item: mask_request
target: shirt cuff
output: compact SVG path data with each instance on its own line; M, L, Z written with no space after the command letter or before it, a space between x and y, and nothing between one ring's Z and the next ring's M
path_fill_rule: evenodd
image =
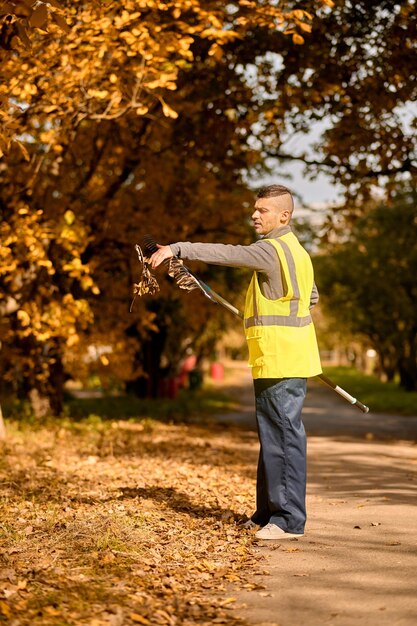
M181 254L181 249L179 243L172 243L174 244L169 244L173 255L180 258Z

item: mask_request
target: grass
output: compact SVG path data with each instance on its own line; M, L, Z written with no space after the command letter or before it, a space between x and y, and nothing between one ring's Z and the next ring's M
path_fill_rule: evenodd
M166 421L174 422L186 421L200 417L204 418L214 413L224 412L233 409L235 403L230 397L216 390L206 388L196 391L181 390L176 398L172 399L165 398L147 399L141 399L131 395L116 397L88 398L72 398L67 401L67 413L74 418L83 418L92 415L98 415L102 418L112 419L146 417Z
M101 419L109 419L150 418L173 423L197 421L203 423L210 415L235 409L236 402L224 393L215 389L205 387L196 391L181 390L175 399L162 398L152 399L141 399L133 395L93 397L89 398L79 398L68 396L65 403L65 415L75 420L92 419L97 416ZM2 404L4 412L6 418L12 418L29 423L34 420L27 403L6 401Z
M341 387L357 398L365 404L371 407L372 412L394 413L400 415L417 415L417 392L408 392L403 390L394 383L386 383L382 382L372 375L366 375L351 367L326 367L323 372Z

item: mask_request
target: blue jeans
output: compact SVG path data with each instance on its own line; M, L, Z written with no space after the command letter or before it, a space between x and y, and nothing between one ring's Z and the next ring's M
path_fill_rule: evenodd
M254 379L256 405L256 414L260 448L257 475L257 509L251 520L262 526L272 522L287 532L303 534L306 520L305 495L306 491L306 438L304 426L301 419L301 413L306 393L306 378L285 378L283 379Z

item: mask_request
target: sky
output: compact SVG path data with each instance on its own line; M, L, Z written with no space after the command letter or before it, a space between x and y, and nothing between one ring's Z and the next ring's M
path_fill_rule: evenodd
M311 180L303 173L304 165L301 161L289 161L285 165L277 164L277 173L261 181L266 184L279 183L287 185L297 195L301 196L302 200L296 199L296 205L319 207L336 204L343 199L343 191L341 186L337 185L323 173L318 176L316 180ZM304 153L313 158L321 158L314 150L313 146L320 142L321 135L330 125L329 119L325 118L314 123L309 133L295 133L287 137L282 146L282 152L295 155ZM413 124L417 114L417 108L416 103L409 102L399 107L395 110L404 133L410 135L415 132ZM291 174L291 178L284 178L285 173Z
M304 166L302 162L292 162L282 166L278 165L276 175L269 176L262 181L264 184L279 183L287 185L296 195L301 197L303 206L317 205L315 206L333 204L341 199L341 187L334 184L325 174L321 174L314 180L309 180L303 172ZM301 205L300 198L296 198L296 204Z
M305 164L301 161L287 161L283 163L276 162L276 175L274 171L260 182L256 181L256 187L265 184L283 184L289 187L295 194L295 206L325 206L336 203L342 199L342 187L337 185L324 173L320 173L315 180L309 179L304 173ZM320 141L321 136L325 129L329 127L329 121L325 119L314 124L308 133L296 133L280 139L284 141L281 147L283 153L298 155L305 153L312 158L321 158L314 150L313 145ZM274 165L272 158L270 162Z

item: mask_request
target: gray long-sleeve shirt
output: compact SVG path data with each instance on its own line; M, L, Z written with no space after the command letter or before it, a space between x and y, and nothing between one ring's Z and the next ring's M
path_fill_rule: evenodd
M211 264L233 267L243 267L259 272L259 283L263 295L269 299L276 299L283 296L286 288L285 279L281 271L276 251L272 244L261 239L247 246L239 245L181 242L170 244L172 253L182 259L202 261ZM286 225L269 232L264 238L277 238L291 231L290 225ZM309 306L314 306L318 301L318 291L314 283Z

